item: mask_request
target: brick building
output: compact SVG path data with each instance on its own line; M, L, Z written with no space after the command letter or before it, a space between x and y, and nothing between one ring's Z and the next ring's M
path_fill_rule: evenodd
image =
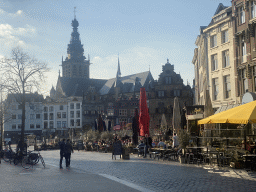
M256 52L255 37L256 9L256 5L255 1L251 0L232 0L232 11L234 31L234 55L235 61L234 63L237 69L236 73L237 75L236 84L238 88L236 94L236 95L242 99L242 96L247 92L256 92Z

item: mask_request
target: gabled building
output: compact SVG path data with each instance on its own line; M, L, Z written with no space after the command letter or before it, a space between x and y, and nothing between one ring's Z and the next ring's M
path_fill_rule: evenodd
M227 7L220 3L215 12L210 23L207 27L200 27L200 34L197 38L196 43L197 47L195 51L194 57L192 62L195 66L195 104L200 105L205 105L205 100L204 95L206 90L209 90L212 105L216 110L223 105L228 105L240 103L240 99L237 94L238 88L237 83L237 70L236 66L234 62L235 55L233 40L233 31L235 26L233 22L232 11L232 6Z
M155 81L151 90L148 94L149 105L150 125L151 133L158 134L161 132L160 128L163 114L167 122L167 129L172 130L172 119L173 115L174 97L178 97L180 109L182 115L183 127L184 125L185 117L185 113L182 114L182 110L185 106L189 105L193 105L193 93L191 87L188 85L184 85L180 74L175 73L173 64L169 63L169 59L167 59L167 63L162 66L162 72L159 76L158 81ZM162 129L162 133L164 132Z

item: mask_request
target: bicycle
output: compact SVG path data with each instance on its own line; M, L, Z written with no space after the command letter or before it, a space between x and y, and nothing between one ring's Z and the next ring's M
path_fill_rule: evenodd
M14 153L11 148L10 149L6 149L3 151L4 155L3 153L3 158L5 162L10 162L10 164L13 160L15 155L15 151Z
M29 154L28 154L30 158L32 164L34 165L38 163L39 163L40 160L45 169L45 164L44 160L39 151L35 152L36 151L29 151Z

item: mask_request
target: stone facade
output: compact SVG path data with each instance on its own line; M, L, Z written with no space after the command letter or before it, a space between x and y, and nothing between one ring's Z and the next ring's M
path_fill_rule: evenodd
M176 74L174 71L174 65L170 64L168 59L166 64L162 66L162 72L159 76L158 81L155 81L152 89L148 93L149 108L150 122L150 129L151 133L156 134L160 134L168 130L168 129L172 129L172 119L173 115L174 97L178 97L181 114L182 114L182 110L184 106L193 104L193 95L191 87L189 85L185 86L181 78L180 74ZM160 130L162 118L164 114L167 124L166 130ZM183 122L185 117L183 112Z
M194 56L192 62L194 65L195 76L194 89L195 90L194 97L194 104L197 105L202 105L205 103L204 92L208 87L209 89L209 75L208 70L209 72L208 65L208 42L206 36L207 35L203 33L203 31L206 27L201 26L203 27L200 27L200 34L197 38L195 43L197 46L194 51Z
M17 143L19 138L20 138L21 132L22 111L21 106L21 100L20 102L21 96L18 94L9 94L5 102L5 105L8 106L6 113L4 117L4 138L7 140L11 140L13 144L14 143ZM43 116L42 112L43 110L43 104L44 100L43 96L36 93L34 94L28 94L26 95L25 116L26 116L25 123L25 136L34 134L35 135L36 135L38 139L41 136L43 128L43 120L42 122Z
M198 48L195 50L195 54L192 62L195 66L195 104L200 105L205 105L205 100L204 96L206 90L209 90L211 100L213 108L217 109L223 105L228 105L240 103L240 99L237 94L239 89L237 85L237 71L235 63L233 58L236 58L234 50L233 32L235 24L233 23L232 10L232 6L227 7L220 4L219 5L210 23L207 27L200 28L200 35L197 37L196 44Z
M256 92L256 48L255 44L256 42L255 38L256 16L256 2L252 0L233 0L232 3L232 11L234 31L234 56L235 60L234 62L236 69L237 67L236 73L237 77L236 82L238 88L236 94L236 95L242 99L242 96L247 92Z

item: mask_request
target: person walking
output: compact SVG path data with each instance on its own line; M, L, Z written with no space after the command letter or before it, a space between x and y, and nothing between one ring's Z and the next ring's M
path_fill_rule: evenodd
M65 141L67 140L63 139L59 144L60 148L60 169L64 168L62 166L63 156L64 158L66 153L65 149L66 151L66 145ZM65 157L66 160L67 163L67 160Z
M65 155L66 161L66 168L69 168L70 167L71 155L71 151L73 153L74 152L73 149L72 145L69 139L68 138L66 145L66 157Z

